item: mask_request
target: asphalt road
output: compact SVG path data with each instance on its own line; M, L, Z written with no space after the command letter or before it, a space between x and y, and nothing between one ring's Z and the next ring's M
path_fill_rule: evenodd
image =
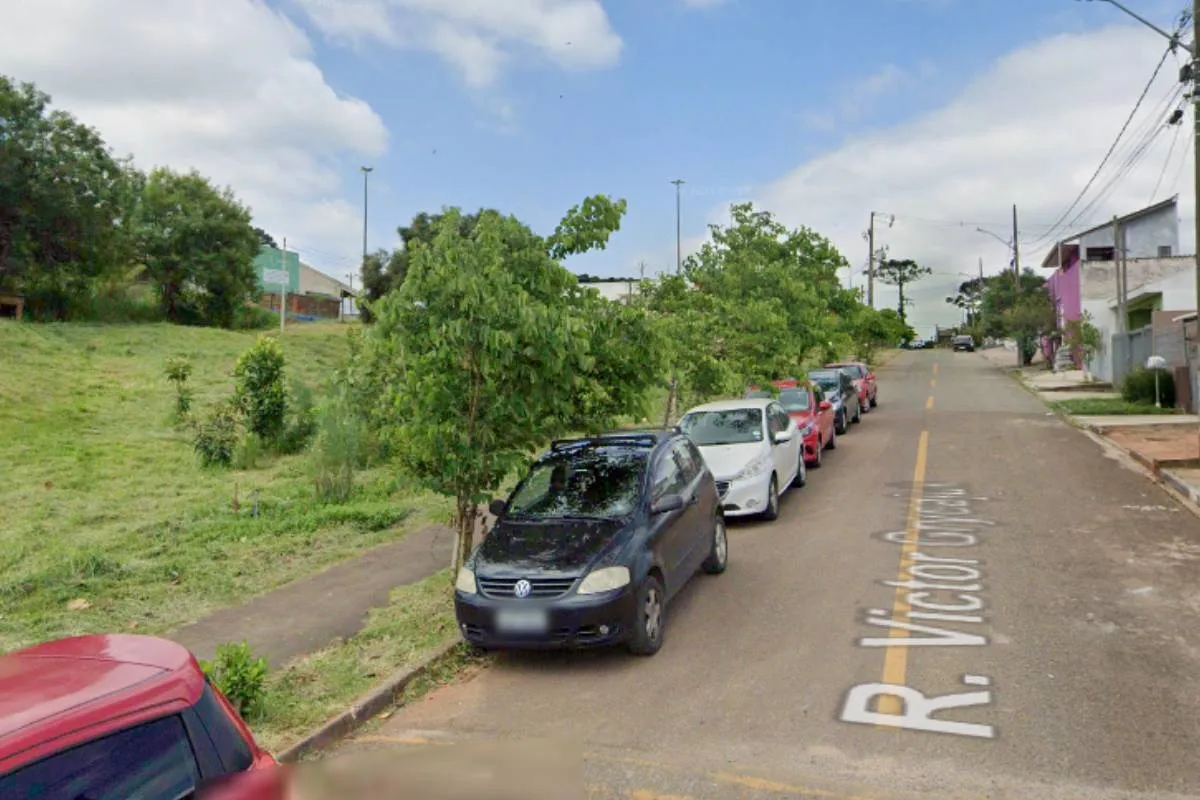
M913 797L1079 798L1200 796L1200 521L1089 438L1048 413L1043 404L981 355L930 351L901 353L879 374L881 406L845 437L804 489L786 494L778 522L732 525L729 572L719 577L698 576L672 607L667 645L652 659L610 653L501 655L487 668L396 712L343 747L342 752L436 747L446 741L549 739L578 746L588 797L650 800L654 798ZM880 695L890 686L907 697Z

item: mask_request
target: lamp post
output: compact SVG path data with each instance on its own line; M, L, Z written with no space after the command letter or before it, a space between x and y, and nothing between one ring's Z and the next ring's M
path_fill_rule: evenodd
M681 273L681 187L685 182L683 179L676 179L670 182L675 185L676 191L676 227L677 249L677 275Z
M363 229L362 252L362 260L360 268L365 274L365 266L368 250L368 205L369 201L368 192L368 188L369 174L373 171L373 167L365 166L360 167L363 177Z

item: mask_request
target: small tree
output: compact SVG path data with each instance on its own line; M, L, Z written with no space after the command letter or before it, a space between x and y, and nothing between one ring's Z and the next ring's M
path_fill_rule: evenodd
M187 383L192 371L192 363L185 357L171 357L166 360L164 367L164 373L168 380L174 385L176 392L176 398L175 417L178 422L184 421L190 413L192 398L192 392Z
M907 314L906 309L908 302L905 293L905 287L931 274L932 270L912 260L885 259L876 267L876 277L885 284L897 286L899 293L898 312L901 322L907 324Z
M288 395L285 380L285 357L279 342L274 338L262 335L253 347L239 358L234 373L236 384L235 402L245 418L247 428L267 443L276 443L284 429L288 411Z
M472 551L478 508L529 455L571 426L594 427L593 415L608 419L637 392L605 384L617 374L628 379L635 371L611 361L639 357L640 348L614 348L608 337L589 338L589 333L612 324L589 315L599 308L579 298L575 277L555 259L604 245L621 218L626 204L597 196L569 213L554 235L545 240L514 218L483 211L472 226L464 225L462 212L451 208L438 217L431 243L414 242L404 283L376 305L377 322L366 335L377 341L362 353L398 360L397 385L383 428L402 466L432 489L455 500L455 572ZM582 383L589 397L581 402L576 395ZM655 379L651 371L642 380Z
M1089 311L1084 311L1080 319L1067 322L1065 327L1064 342L1086 371L1092 361L1103 349L1104 343L1102 333L1092 322L1093 318Z

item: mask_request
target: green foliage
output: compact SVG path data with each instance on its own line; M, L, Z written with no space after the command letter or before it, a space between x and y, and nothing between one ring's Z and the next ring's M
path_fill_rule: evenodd
M66 319L88 304L96 280L123 269L130 259L132 243L122 222L128 216L136 186L136 169L112 156L99 134L62 110L50 111L50 98L31 84L18 84L0 74L0 118L3 122L3 141L0 150L0 288L19 288L25 294L27 311L34 320Z
M899 298L897 311L901 321L907 325L907 306L910 301L905 294L905 287L932 273L930 268L920 265L912 260L883 259L876 267L876 276L882 283L897 286L899 291Z
M654 361L653 345L615 346L612 341L590 339L590 331L610 331L620 324L642 324L636 310L617 316L578 291L575 277L555 260L550 252L578 252L605 242L616 222L606 210L611 201L594 199L565 220L551 243L512 217L485 210L470 224L457 208L444 212L433 225L431 243L413 242L404 285L384 297L376 307L377 321L367 335L372 342L362 350L369 362L356 370L362 387L387 374L394 382L385 408L372 411L401 465L434 491L454 499L459 538L458 559L470 552L477 508L536 449L574 424L592 428L634 403L638 383L622 387L606 385L614 374L634 380L634 364ZM655 377L652 370L641 379L646 387Z
M1104 343L1102 333L1093 323L1093 318L1090 312L1084 311L1081 319L1068 321L1065 326L1063 344L1068 347L1081 358L1084 364L1091 362L1103 349Z
M230 466L240 471L253 470L258 468L265 452L265 447L260 437L253 433L246 433L235 450Z
M202 669L243 718L252 719L263 711L262 704L265 694L268 666L265 658L256 657L248 643L244 642L237 644L229 643L218 646L214 660L201 663Z
M1019 298L1014 306L1004 311L1002 317L1005 333L1016 340L1022 356L1022 363L1026 365L1030 364L1039 347L1039 341L1041 337L1055 330L1056 324L1055 311L1048 293L1043 291L1037 291Z
M237 407L230 400L215 405L204 418L195 425L193 447L205 467L232 467L242 438L242 426Z
M184 421L190 413L193 396L187 382L192 372L192 362L184 357L174 356L167 359L164 366L164 373L167 378L174 386L176 391L175 414L177 421Z
M1164 407L1174 407L1176 402L1176 392L1173 374L1167 370L1154 370L1142 367L1132 372L1126 377L1121 386L1122 398L1130 403L1154 405L1156 397L1155 391L1155 380L1157 372L1159 396Z
M232 326L233 330L254 331L270 330L279 327L279 316L277 312L270 311L259 306L249 305L243 305L238 307L234 313Z
M253 227L249 210L237 201L230 189L218 189L196 171L182 174L160 167L150 174L135 215L134 222L147 269L156 287L164 314L172 321L232 327L239 311L258 291L258 281L253 262L260 249L260 238Z
M320 414L319 429L313 455L314 481L318 498L326 502L345 503L353 496L355 483L354 478L355 470L367 466L368 442L366 425L351 402L349 393L344 390L339 392Z
M849 320L849 333L855 357L867 363L873 363L878 349L895 347L903 342L915 337L915 332L900 317L895 309L873 309L867 306L861 306ZM826 359L826 363L836 359Z
M307 447L317 433L318 425L314 394L311 388L301 382L293 380L283 430L276 446L277 452L284 455L299 453Z
M255 345L240 357L234 371L236 382L235 402L245 418L248 430L260 436L264 442L273 445L277 444L283 432L288 412L288 398L285 382L285 357L278 340L272 337L261 336Z

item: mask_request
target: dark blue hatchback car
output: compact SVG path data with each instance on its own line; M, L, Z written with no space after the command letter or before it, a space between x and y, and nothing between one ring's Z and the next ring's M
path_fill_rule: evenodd
M459 627L466 641L485 649L566 648L624 644L635 654L650 655L662 648L667 628L667 604L700 568L712 575L726 571L729 544L714 480L696 446L679 431L656 431L555 442L550 451L538 459L507 500L494 500L491 509L498 520L457 576L455 602Z

